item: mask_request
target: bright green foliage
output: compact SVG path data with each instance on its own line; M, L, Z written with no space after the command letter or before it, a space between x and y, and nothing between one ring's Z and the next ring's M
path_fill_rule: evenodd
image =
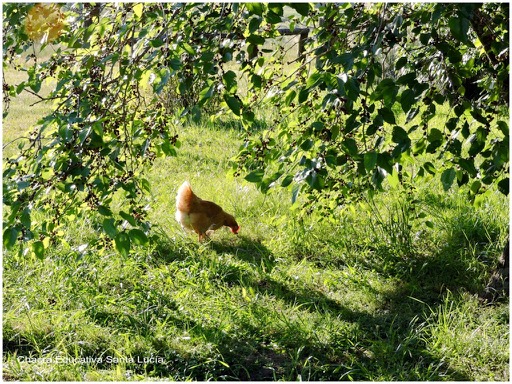
M389 174L399 173L400 179L409 180L429 174L439 174L446 191L456 182L460 186L472 182L470 200L474 199L474 193L484 193L490 184L496 184L503 193L508 194L508 122L508 4L355 4L345 3L317 5L299 20L311 29L302 62L292 73L283 71L278 60L266 69L268 89L276 89L269 101L282 112L282 118L259 137L251 136L241 149L241 167L249 171L254 167L268 167L265 173L249 173L247 180L256 181L264 192L272 185L295 183L293 198L300 192L307 194L307 206L331 205L333 198L340 204L359 199L363 191L381 188L382 183ZM450 111L443 126L432 125L432 118L448 104ZM402 170L402 164L415 163L414 169ZM436 155L439 160L434 168L431 155ZM398 118L404 112L405 120Z
M41 119L26 142L20 142L20 153L4 165L4 204L8 206L4 234L4 245L11 248L17 239L28 242L37 256L43 257L45 246L55 242L62 224L95 210L105 217L99 229L115 242L117 250L126 255L133 243L145 243L150 226L145 198L151 187L141 172L158 157L176 155L180 123L189 118L198 121L202 113L227 112L240 119L248 134L234 168L265 191L273 185L291 186L294 202L302 193L307 197L305 207L341 205L359 198L364 191L378 189L389 175L408 179L429 174L440 174L444 188L470 183L471 198L495 183L503 193L508 193L508 4L289 4L231 4L111 3L66 5L62 6L70 21L67 30L54 43L54 53L45 61L32 57L31 42L21 27L31 6L14 3L4 5L4 65L9 65L18 54L31 59L24 67L29 78L19 84L3 84L5 101L25 91L38 94L44 81L53 84L50 94L40 98L54 102L53 111ZM300 23L310 29L301 57L291 62L285 58L284 49L267 49L265 41L279 36L278 28L285 26L293 30ZM256 112L264 108L278 108L280 115L268 130L256 135ZM438 108L447 104L452 109L443 127L430 124ZM126 201L121 210L111 206L115 194L123 194ZM50 220L35 218L42 211L56 212ZM401 165L414 159L416 168L406 171ZM441 165L434 166L430 154L441 158ZM241 87L242 78L248 82L246 91Z
M28 142L20 142L19 155L8 160L4 167L4 204L8 205L3 245L10 249L17 239L28 242L46 238L56 243L60 226L68 220L87 216L90 211L96 211L105 216L100 229L115 242L116 249L126 256L132 243L145 243L149 226L146 197L151 187L141 172L159 156L174 156L179 145L177 127L182 117L201 115L199 107L212 98L220 84L225 84L224 100L236 114L242 107L236 96L236 83L234 71L224 72L220 62L243 59L245 53L235 50L241 43L234 44L220 32L229 30L232 35L242 34L240 20L244 20L237 5L113 4L63 6L69 19L74 18L60 39L47 60L39 61L29 48L31 43L21 26L31 5L7 4L4 8L4 66L14 62L17 55L25 55L33 64L24 66L29 78L19 84L4 84L4 98L14 97L24 91L38 94L44 81L52 84L52 91L42 99L54 102L53 112L41 119L31 132ZM122 210L112 209L112 199L117 194L123 194L126 200ZM44 248L39 240L31 246L36 255L43 257ZM35 220L34 216L43 210L54 213L50 219Z

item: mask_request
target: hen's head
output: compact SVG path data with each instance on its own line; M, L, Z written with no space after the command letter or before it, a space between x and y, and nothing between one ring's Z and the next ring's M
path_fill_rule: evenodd
M238 234L238 232L240 229L240 227L232 215L227 215L224 225L230 228L233 234Z

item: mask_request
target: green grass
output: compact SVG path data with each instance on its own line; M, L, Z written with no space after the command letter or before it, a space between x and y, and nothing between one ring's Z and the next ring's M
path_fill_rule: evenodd
M134 248L128 257L122 257L111 247L96 247L95 216L69 224L64 230L63 242L50 250L43 261L11 251L3 254L3 380L37 381L212 380L446 380L509 381L509 302L484 305L476 296L484 287L506 237L508 222L508 200L496 192L477 208L468 203L463 189L445 194L437 180L424 179L411 190L391 189L374 198L335 213L330 220L319 220L319 214L299 219L291 208L290 191L282 190L263 195L251 184L230 176L229 164L242 139L236 124L219 121L187 125L178 132L182 144L176 157L158 159L146 174L152 185L149 214L153 225L151 246ZM216 231L208 242L198 243L196 234L183 231L174 218L174 199L178 186L187 179L200 197L215 201L236 217L242 229L237 237L226 230ZM20 134L19 127L28 127L43 110L24 109L13 101L12 111L21 111L4 121L4 142Z

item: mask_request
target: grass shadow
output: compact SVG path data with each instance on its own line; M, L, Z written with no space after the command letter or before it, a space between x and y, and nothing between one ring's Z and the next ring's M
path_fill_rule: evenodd
M246 238L237 244L218 242L210 242L211 248L220 254L229 253L257 268L257 274L248 274L238 268L231 269L229 277L223 280L231 285L240 284L251 289L256 296L272 296L290 306L312 313L323 313L353 324L358 333L352 341L350 337L336 341L340 345L330 345L319 341L292 328L275 329L270 339L256 337L262 330L249 323L240 325L252 336L243 340L222 338L221 344L215 337L205 338L217 346L231 368L228 377L238 380L271 380L280 379L293 380L306 377L310 380L370 380L377 372L383 377L392 377L406 367L410 370L395 379L404 380L423 380L422 369L431 369L431 379L439 380L446 375L457 380L469 380L468 376L451 368L444 362L426 351L422 340L414 329L418 314L425 310L425 305L417 301L403 301L409 292L408 284L402 284L383 298L384 306L377 314L352 309L316 289L309 288L307 282L299 283L292 287L271 277L270 273L277 263L275 256L262 243ZM272 345L272 340L279 340L283 348L277 350ZM254 310L266 311L266 307Z
M370 238L363 240L361 248L369 254L362 260L366 268L376 271L384 276L400 279L409 289L408 294L428 304L437 305L447 292L465 292L477 295L485 286L490 272L497 264L503 249L504 237L509 234L504 231L503 225L491 211L489 207L478 209L459 196L455 198L446 194L441 195L425 191L415 200L406 204L402 202L394 203L416 213L404 219L393 217L397 222L401 223L400 230L394 231L386 227L388 218L375 222L375 227L370 232ZM401 246L392 240L398 235L405 235L407 247ZM420 213L422 219L413 216Z
M227 253L232 254L237 258L251 265L260 273L271 273L276 264L276 259L270 250L259 240L254 240L249 237L242 235L238 235L236 241L237 242L231 242L217 241L213 240L209 242L209 247L217 253L222 254Z
M440 380L446 375L457 380L469 380L467 376L449 367L445 362L425 351L422 340L414 331L414 321L415 315L413 311L405 311L399 306L392 306L392 310L380 315L372 315L368 313L351 309L317 291L302 289L292 289L284 284L273 280L258 280L249 284L256 294L271 295L301 310L332 315L355 325L356 334L332 339L328 343L320 341L313 335L304 333L294 327L292 322L279 328L274 328L271 335L263 335L261 329L248 321L237 326L246 329L246 338L232 337L198 323L193 327L196 335L215 345L229 368L224 369L223 377L229 380L296 380L300 378L310 380L371 380L377 377L392 377L398 380L424 380L423 370L435 368L431 374L431 379ZM269 311L266 307L257 308L257 303L251 311ZM240 276L240 280L244 280L244 276ZM400 295L397 291L395 297Z

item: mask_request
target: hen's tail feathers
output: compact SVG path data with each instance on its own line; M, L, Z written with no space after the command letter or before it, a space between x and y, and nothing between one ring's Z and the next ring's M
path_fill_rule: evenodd
M179 211L186 212L190 211L192 203L197 198L194 194L188 181L185 181L178 190L176 198L176 206Z

